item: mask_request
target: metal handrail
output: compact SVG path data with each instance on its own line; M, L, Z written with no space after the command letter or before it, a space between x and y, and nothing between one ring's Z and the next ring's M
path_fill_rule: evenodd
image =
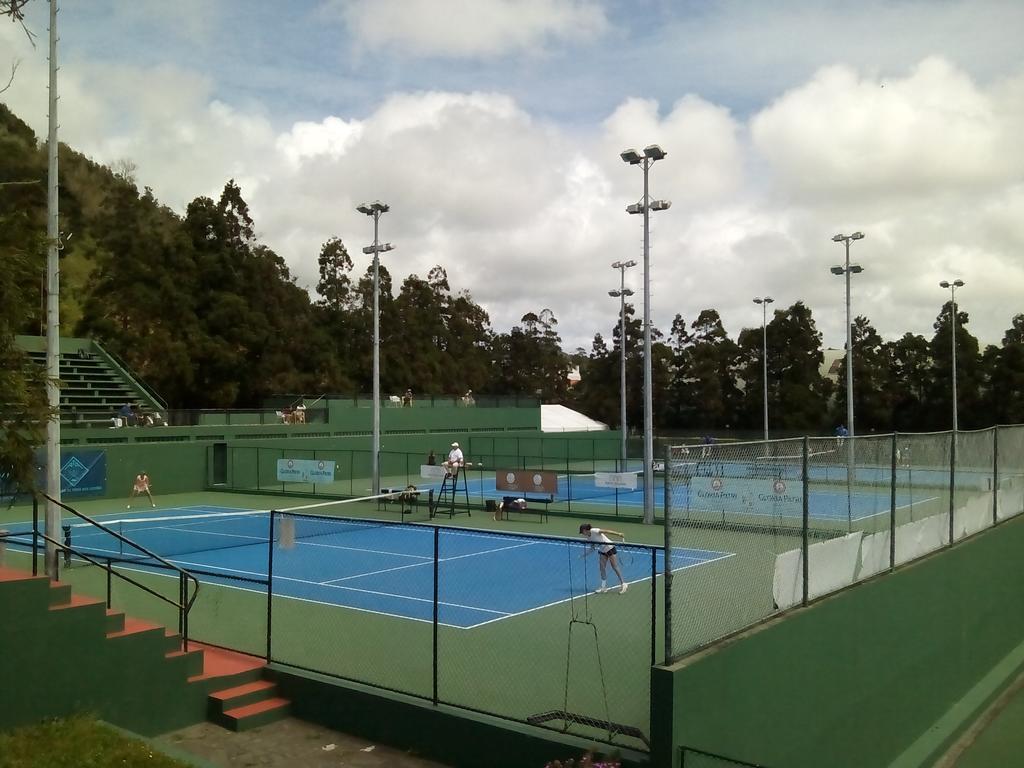
M63 550L68 550L99 566L99 564L84 554L55 540L38 530L38 497L43 498L84 521L100 529L159 563L168 569L177 572L182 586L180 604L140 584L116 571L110 570L121 578L155 595L179 609L179 621L183 636L184 650L188 649L188 615L198 595L200 583L194 575L112 529L67 505L53 498L44 492L39 492L33 500L34 514L33 533ZM188 580L192 582L193 588L189 597L187 585ZM34 568L37 558L33 558Z
M131 372L129 365L115 352L106 348L94 341L95 348L97 349L120 369L121 374L143 391L165 410L168 408L167 402L148 384L140 378L135 377Z

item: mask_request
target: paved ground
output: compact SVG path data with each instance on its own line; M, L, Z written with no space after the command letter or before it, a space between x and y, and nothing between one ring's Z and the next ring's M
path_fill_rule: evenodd
M198 758L197 764L206 768L448 768L440 764L394 749L291 718L241 733L236 733L210 723L203 723L156 738L157 744L168 747L176 756Z
M1006 768L1024 763L1024 682L1024 673L988 708L934 768Z

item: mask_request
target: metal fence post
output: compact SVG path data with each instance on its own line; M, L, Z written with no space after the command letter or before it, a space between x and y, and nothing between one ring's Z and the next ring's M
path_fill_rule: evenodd
M275 529L275 519L276 511L271 509L269 525L268 548L267 593L266 639L266 659L268 663L272 660L272 616L273 590L272 586L273 572Z
M998 441L999 427L998 425L993 428L993 480L992 484L993 500L993 525L998 525L998 493L999 483L998 460Z
M953 546L954 540L955 477L956 460L957 435L955 430L950 435L950 473L949 496L949 546Z
M666 461L664 477L664 518L663 522L664 530L664 625L665 663L670 664L672 657L672 575L671 560L672 544L671 533L672 487L669 481L671 470L671 448L666 450Z
M32 561L32 572L33 576L38 576L38 554L39 520L38 497L33 494L33 516Z
M802 451L802 543L802 605L807 606L809 598L809 493L809 437L804 435Z
M890 511L890 569L895 568L895 539L896 525L897 469L898 437L898 433L894 432L892 435L891 448L891 478Z
M435 526L434 530L433 577L433 607L432 672L433 676L432 687L432 700L435 705L439 703L438 675L438 639L439 617L439 536L440 528Z

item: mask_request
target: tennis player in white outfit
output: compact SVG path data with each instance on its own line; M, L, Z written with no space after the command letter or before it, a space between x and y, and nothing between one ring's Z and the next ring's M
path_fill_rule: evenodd
M628 586L623 577L619 566L616 549L609 536L618 536L624 543L625 539L625 534L608 529L600 529L587 523L580 526L579 532L591 542L591 547L584 552L584 558L596 548L599 553L600 585L596 591L602 593L607 591L606 578L606 568L609 563L620 581L619 593L626 593Z

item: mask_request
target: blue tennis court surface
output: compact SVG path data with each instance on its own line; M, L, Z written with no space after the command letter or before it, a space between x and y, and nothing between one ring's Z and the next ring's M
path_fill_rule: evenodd
M694 511L722 511L764 517L802 517L802 493L799 481L786 481L782 492L775 489L776 480L757 480L732 478L701 477L693 479L693 485L679 485L672 490L672 510L687 509ZM890 491L883 487L878 493L819 489L812 487L808 493L809 517L817 520L858 522L889 513L890 506ZM553 503L577 502L639 509L643 507L643 489L629 490L596 487L592 475L559 475L559 493ZM499 499L514 493L497 489L494 477L481 479L467 478L467 488L470 499L492 498ZM895 508L900 509L931 500L936 497L897 492ZM664 508L665 495L663 481L660 477L654 488L654 507L659 510ZM720 486L712 490L710 486L717 482ZM460 483L458 498L463 494Z
M274 516L277 544L273 552L274 599L281 597L428 622L433 620L434 570L434 526L295 516L289 532L289 516ZM582 541L440 527L438 539L438 622L450 627L473 628L559 604L594 591L599 583L597 555ZM195 571L201 581L239 587L230 577L267 579L270 515L211 505L156 510L133 520L122 515L99 516L99 520L186 570ZM655 572L664 572L663 551L617 544L621 570L628 585L651 580L653 550ZM119 541L100 530L74 528L72 546L92 555L119 557L130 555ZM731 557L732 553L673 548L671 569L678 571ZM594 597L603 600L630 599L616 591ZM617 587L617 579L609 567L608 585ZM152 571L141 561L128 567ZM265 592L257 584L241 587Z

